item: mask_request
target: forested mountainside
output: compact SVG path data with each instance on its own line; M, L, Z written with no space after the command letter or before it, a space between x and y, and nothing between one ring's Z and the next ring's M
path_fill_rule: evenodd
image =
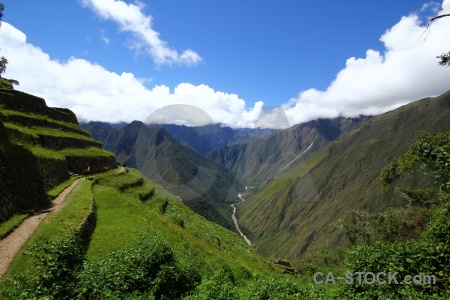
M228 228L234 230L231 220L231 211L230 204L234 201L238 201L237 194L243 188L235 179L232 173L223 166L208 159L186 146L181 144L168 134L162 127L150 127L139 121L135 121L117 130L107 123L92 122L83 126L110 151L116 154L117 158L121 163L135 168L182 199L185 204L204 217Z
M159 126L165 129L171 136L184 145L188 146L200 154L204 154L211 151L229 146L244 144L249 142L271 134L277 131L276 129L254 128L232 128L218 124L213 124L195 127L171 124L162 124L160 125L149 125L152 126Z
M409 201L405 195L405 191L412 187L426 187L431 184L429 178L418 175L404 179L388 190L383 191L380 180L381 171L395 158L405 152L408 148L422 133L446 130L450 129L450 91L438 97L423 99L370 119L354 130L347 133L320 148L314 153L299 161L289 170L272 179L269 184L255 186L248 195L243 196L248 199L238 206L238 220L250 238L264 254L272 257L283 256L293 260L329 247L335 248L347 242L340 222L356 211L382 212L389 207L405 206ZM309 140L303 147L313 141Z
M283 173L296 164L298 159L310 155L327 143L334 140L343 134L355 129L371 117L362 116L357 118L347 118L341 117L333 119L320 119L297 125L287 129L279 131L268 136L252 141L247 144L227 147L212 151L206 154L207 157L222 164L232 171L241 182L250 185L255 182L272 178Z

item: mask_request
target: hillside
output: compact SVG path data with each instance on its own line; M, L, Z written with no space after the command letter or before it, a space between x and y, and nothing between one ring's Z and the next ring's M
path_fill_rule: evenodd
M284 299L294 299L301 297L327 298L337 294L336 290L287 277L236 234L194 213L174 196L135 170L127 169L93 176L93 181L85 180L79 183L68 196L66 206L58 213L47 218L15 258L8 271L0 281L0 297L8 299L23 298L79 299L272 299L275 295Z
M75 116L68 110L48 108L43 99L20 93L12 92L2 98L1 121L1 157L3 195L21 195L32 187L41 186L44 199L68 192L59 209L41 211L34 215L43 219L32 236L15 256L6 273L0 276L0 298L11 299L292 299L380 298L447 299L450 295L448 287L450 256L448 248L450 178L448 174L450 131L415 139L422 132L449 128L450 92L437 98L425 99L356 125L351 121L320 120L311 131L313 136L323 135L324 145L308 155L298 157L276 177L245 189L245 202L237 205L239 218L246 231L253 225L250 237L258 249L247 245L239 235L205 219L187 207L186 203L133 168L122 168L76 180L66 180L60 185L44 188L43 182L52 182L60 172L44 172L51 167L56 170L65 165L65 170L89 162L105 163L114 158L112 154L99 148L100 144L78 127ZM168 167L183 164L183 171L188 165L184 160L201 163L189 148L178 143L164 130L154 130L139 122L134 122L115 132L102 125L94 128L96 133L118 149L122 158L131 161L153 161L148 167L165 181L183 178L183 173L165 172ZM401 275L416 274L437 278L437 284L403 285L361 284L355 283L317 284L312 280L323 280L326 273L361 272L379 270L397 272ZM364 227L347 227L371 236L344 253L339 251L343 235L336 226L337 220L360 208L359 215L376 217L363 219ZM421 170L404 168L404 161L411 161L411 152L421 160L430 163L432 173L443 179L444 185L437 185L417 175ZM406 201L397 195L398 188L408 186L421 187L428 185L433 188ZM378 182L382 168L389 164L385 194ZM323 255L322 259L299 264L298 259L310 254ZM335 125L343 131L318 130L320 123ZM268 256L289 258L296 268L286 259L278 259L272 264L260 252ZM44 167L32 170L27 163L41 162ZM211 165L204 165L207 172L218 166L210 161ZM214 171L229 174L223 166ZM404 152L415 140L413 151ZM32 103L45 104L37 110ZM388 205L395 207L379 214ZM73 190L60 192L70 185ZM199 178L203 183L211 178Z
M99 172L103 166L115 167L116 161L113 154L101 148L101 143L91 138L89 133L80 128L75 114L68 109L47 107L45 100L19 91L1 89L0 94L0 222L7 220L15 213L32 210L48 202L46 192L69 178L69 172L81 174L89 165L92 172Z
M245 144L249 142L271 134L278 130L270 129L256 128L252 129L248 128L247 129L233 128L219 124L213 124L197 127L182 126L173 124L163 124L161 125L149 125L152 126L159 126L163 128L174 138L180 143L189 147L199 153L204 154L211 151L230 146Z
M320 119L301 124L296 125L290 128L276 132L270 135L250 142L244 145L237 145L223 148L207 153L206 157L222 164L232 171L243 184L250 185L260 181L270 179L284 172L296 164L298 159L310 155L327 143L334 140L343 134L356 128L371 117L362 116L358 118L345 118L341 117L333 119Z
M121 163L131 167L135 167L145 175L164 187L172 193L181 198L186 205L209 220L213 221L229 229L234 230L231 218L231 203L238 200L237 195L242 188L231 173L224 167L204 157L188 147L179 143L162 128L156 127L150 127L139 121L135 121L124 126L119 131L108 124L97 122L87 123L83 126L90 132L94 138L100 140L106 149L114 153Z
M390 206L397 207L409 203L396 192L400 186L426 186L429 181L413 177L397 183L383 194L379 178L382 170L391 160L405 152L420 134L426 132L433 132L450 129L450 91L438 97L428 98L414 102L387 113L375 117L365 122L358 128L325 145L315 153L300 161L291 169L274 179L271 183L253 190L245 203L238 205L238 218L240 223L247 231L249 237L265 255L272 257L284 257L295 260L325 248L335 248L346 243L339 222L355 211L363 209L372 212L380 212Z

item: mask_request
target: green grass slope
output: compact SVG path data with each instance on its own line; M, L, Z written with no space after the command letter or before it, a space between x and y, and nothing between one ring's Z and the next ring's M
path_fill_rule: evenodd
M15 214L23 215L43 205L48 201L46 193L63 182L69 179L69 171L80 174L89 165L93 172L99 172L104 165L116 166L116 161L113 154L101 148L101 143L90 137L89 133L79 127L75 114L68 109L47 107L45 100L19 91L0 89L0 223L4 222Z
M188 208L173 195L141 174L135 169L96 175L93 181L85 180L78 185L68 197L66 206L59 213L49 216L17 256L0 285L4 297L38 297L48 296L56 298L73 297L94 299L137 297L150 293L159 298L163 296L173 299L192 291L201 284L202 279L213 278L219 273L226 276L220 280L232 280L234 285L243 284L257 277L276 276L272 265L235 233L205 219ZM92 214L90 229L84 236L80 234L81 227ZM144 191L153 191L151 197L142 201L139 196Z
M138 121L134 121L118 130L113 128L110 125L96 122L84 127L104 144L106 149L115 153L118 160L123 164L134 167L172 193L180 197L186 205L201 215L229 229L235 230L231 220L231 210L230 205L232 201L238 201L237 194L242 188L235 180L233 174L223 166L204 157L188 147L181 144L169 135L163 128L151 128Z
M202 274L212 274L218 265L226 265L231 260L235 260L236 271L242 267L252 270L268 271L270 267L266 260L250 247L236 234L212 222L208 221L188 208L173 195L160 186L150 180L134 169L129 169L125 172L109 173L105 175L100 175L95 179L92 190L97 209L97 224L87 254L87 259L97 259L103 257L105 253L139 245L141 236L149 232L159 232L174 248L179 250L179 255L188 252L195 257L202 258L194 262L196 269L200 270ZM151 191L153 189L155 194L149 199L144 201L140 200L138 195L141 190Z
M238 220L251 239L263 253L271 257L282 257L297 260L324 248L334 249L345 242L339 222L355 210L364 209L371 212L383 211L386 207L404 205L408 202L398 195L393 187L383 195L379 178L381 170L393 159L406 151L408 147L422 132L434 132L450 128L450 93L448 92L438 97L424 99L399 108L395 110L378 116L362 124L359 128L348 133L328 144L311 156L277 178L267 185L258 187L245 203L238 205ZM426 184L426 181L409 178L409 185ZM408 182L398 182L397 186L406 185Z
M413 299L447 299L449 294L444 281L433 287L422 285L349 285L338 281L334 284L315 284L313 278L318 269L304 269L300 277L277 274L272 263L270 263L236 234L194 213L174 196L135 170L129 169L95 175L92 181L84 180L69 194L66 205L60 212L49 216L15 259L6 276L0 283L0 297L7 299L231 299L365 299L369 297L380 299L396 299L402 296ZM349 253L346 269L328 265L318 270L323 273L333 272L334 276L347 272L383 270L388 264L392 272L402 269L402 273L415 274L417 263L409 257L417 258L422 270L427 271L429 262L439 264L437 272L444 268L448 271L448 233L448 204L438 209L427 230L426 240L431 240L424 257L422 245L383 244L370 247L358 247ZM144 193L149 193L151 197L140 197ZM317 278L324 281L326 275Z
M234 173L240 182L247 185L251 185L257 182L262 182L283 173L294 165L300 157L304 157L310 155L319 149L325 144L334 140L342 134L352 130L371 117L349 118L340 117L333 119L320 119L297 125L287 129L276 132L268 136L252 141L247 144L227 147L207 153L206 156L211 159L222 164Z

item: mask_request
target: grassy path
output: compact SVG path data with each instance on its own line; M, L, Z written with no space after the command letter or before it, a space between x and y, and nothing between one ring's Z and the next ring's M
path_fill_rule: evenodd
M37 212L23 221L19 227L6 237L0 241L0 278L5 273L14 257L26 242L33 234L39 225L49 213L59 211L64 205L64 201L66 197L80 180L78 179L56 197L48 207Z

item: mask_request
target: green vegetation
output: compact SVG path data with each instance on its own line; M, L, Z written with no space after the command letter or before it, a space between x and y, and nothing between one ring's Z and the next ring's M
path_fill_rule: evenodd
M22 221L32 214L35 211L31 210L30 211L21 213L16 213L6 221L0 224L0 238L2 238L9 234L13 230L22 223ZM47 199L51 200L57 197L62 191L73 183L77 179L72 177L71 178L57 186L51 190L47 192Z
M75 232L79 231L80 224L84 222L92 211L93 207L93 201L91 189L91 181L85 180L76 185L72 191L65 200L66 204L61 211L55 214L50 214L43 222L14 259L6 274L8 276L14 276L19 274L23 274L29 277L33 277L35 281L38 280L33 276L38 276L38 269L37 265L40 261L33 260L32 255L29 255L29 251L38 253L45 252L44 250L35 251L29 249L35 249L32 247L41 247L37 245L50 245L54 241L57 243L72 239ZM50 255L45 258L51 261L54 258ZM38 281L33 284L38 284Z
M82 299L122 299L126 298L141 299L183 298L192 299L285 299L321 296L325 298L331 294L326 288L309 283L304 285L297 280L275 274L272 265L250 247L237 235L194 213L161 187L142 177L135 169L119 172L111 172L94 176L93 181L85 180L76 186L62 211L47 218L14 261L0 286L4 297L41 298L39 297ZM83 240L78 227L93 211L96 215L95 228L91 236ZM130 190L139 189L150 184L155 188L155 195L147 201L142 201Z
M45 125L45 127L54 128L64 131L69 131L83 135L89 136L89 133L78 126L77 124L55 120L45 115L38 114L29 112L27 113L15 110L5 109L1 109L1 115L5 118L11 123L18 123L19 125L24 123L37 124L42 124L39 126Z
M152 179L175 195L182 197L185 204L197 213L214 222L234 231L234 226L231 220L231 203L238 200L236 196L243 188L235 179L232 173L223 166L208 159L176 141L162 128L150 128L141 122L135 121L118 130L107 124L96 122L86 128L103 143L106 149L116 154L119 161L127 166L137 168L146 176Z
M286 258L293 262L294 266L299 267L313 259L310 255L323 249L340 247L350 244L342 229L342 220L362 210L373 216L385 213L388 208L403 208L411 202L423 202L424 216L412 218L409 211L398 212L402 218L410 218L411 236L421 229L429 212L424 211L433 203L438 203L442 197L433 184L437 179L444 183L444 178L438 179L419 173L401 177L390 186L383 189L380 180L380 175L384 167L407 151L409 146L425 132L435 133L450 128L450 91L438 97L424 99L404 106L366 121L354 130L325 145L298 162L290 169L273 179L261 182L252 192L245 202L237 206L237 216L241 229L263 254L273 259ZM430 173L434 172L432 163L425 168Z
M247 144L228 147L209 152L206 156L222 164L232 171L236 176L238 180L248 185L252 185L256 182L264 182L282 174L298 163L299 159L303 159L310 155L319 149L325 144L336 139L342 135L357 128L371 117L362 116L358 118L346 118L340 117L332 119L320 119L297 125L262 138L252 141ZM305 151L304 155L299 155Z
M80 157L110 157L114 156L112 153L103 149L95 147L92 147L84 149L67 148L63 149L59 152L67 157L67 156L71 156L75 157L79 156Z
M59 185L55 187L51 190L47 192L47 196L49 200L53 200L55 198L64 190L68 187L74 182L75 182L76 178L72 177L67 180Z
M4 78L1 78L0 76L0 88L3 89L12 89L14 88L12 83ZM2 58L0 58L0 64L4 63L3 62Z
M16 213L6 221L2 223L0 223L0 239L1 239L5 237L9 234L23 222L30 214L28 213Z
M6 65L8 64L8 60L3 56L1 56L0 59L0 87L2 88L13 89L13 84L17 85L20 83L16 80L12 79L7 79L1 78L2 74L6 71ZM0 28L1 26L1 21L3 16L3 12L5 8L4 4L0 2Z
M309 252L300 268L298 277L279 274L279 268L270 263L236 234L208 221L188 208L173 195L132 168L95 175L91 179L80 182L69 196L66 207L60 212L47 218L14 261L4 281L0 283L1 296L8 298L135 299L354 299L362 298L393 299L447 299L450 295L448 286L450 259L450 205L447 187L447 148L450 144L449 131L420 136L409 150L377 173L377 180L381 177L387 182L385 187L377 186L384 199L396 196L403 200L402 205L392 205L380 211L355 209L335 225L350 242L348 249L326 250L322 249L313 255ZM308 174L308 170L316 170L333 149L328 147L326 152L319 151L271 183L266 189L267 195L259 200L268 201L272 211L282 210L286 202L276 203L270 198L295 200L296 187ZM405 285L389 284L315 284L313 279L316 272L338 276L351 272L397 272L396 278L400 281L407 275L435 276L436 284ZM284 217L276 219L283 226L292 219L291 212L284 211ZM415 184L418 180L423 181L422 172L431 179L425 187ZM261 192L257 191L251 197L261 197ZM369 143L372 147L376 145L371 138ZM335 144L346 144L338 139ZM311 243L315 236L306 239ZM285 240L285 245L294 242Z
M47 192L69 178L69 171L80 174L87 166L91 166L92 172L99 172L103 166L115 164L116 162L113 154L101 148L101 143L91 138L89 134L78 126L75 115L68 110L47 107L44 100L18 91L0 93L0 179L0 225L4 234L16 226L26 214L48 204ZM18 215L4 226L3 223L16 214Z

